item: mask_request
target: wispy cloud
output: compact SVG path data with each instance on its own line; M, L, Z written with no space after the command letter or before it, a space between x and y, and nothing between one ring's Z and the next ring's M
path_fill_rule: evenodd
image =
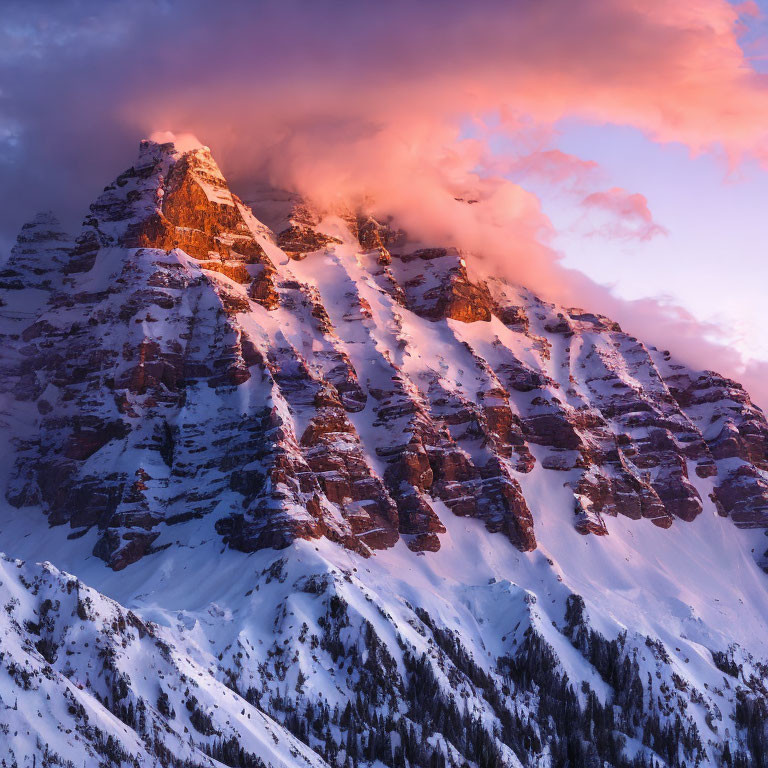
M646 241L656 236L668 234L665 228L654 221L646 197L639 193L631 193L619 187L614 187L607 190L594 192L583 198L581 205L588 213L597 211L599 222L591 220L589 234L599 234L611 238Z

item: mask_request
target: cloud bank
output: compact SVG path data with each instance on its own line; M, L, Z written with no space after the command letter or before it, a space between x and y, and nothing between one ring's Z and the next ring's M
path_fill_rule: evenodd
M138 137L160 130L192 132L211 146L234 187L245 191L259 178L293 189L324 205L343 199L365 199L419 237L458 245L483 256L483 269L503 273L554 299L612 313L627 326L710 368L716 359L729 374L742 377L768 404L768 384L728 353L706 341L717 333L657 301L643 306L616 302L607 291L562 268L551 246L552 226L525 180L538 176L580 195L585 210L599 211L604 236L647 238L663 233L641 193L601 186L595 165L551 148L557 121L568 118L636 126L655 141L682 142L694 153L718 151L732 164L749 155L768 164L768 77L754 69L739 43L745 22L758 7L719 0L583 0L576 6L569 0L390 1L278 1L141 0L121 5L87 0L27 3L9 0L0 31L0 192L0 232L6 241L33 209L53 206L73 222L105 181L132 161ZM480 201L471 207L457 202L456 197Z

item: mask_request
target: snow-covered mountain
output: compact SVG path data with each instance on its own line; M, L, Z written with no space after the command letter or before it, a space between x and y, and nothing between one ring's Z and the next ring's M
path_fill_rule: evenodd
M589 311L553 305L505 279L478 276L472 256L421 242L359 211L317 212L289 194L267 189L247 205L232 193L208 149L144 141L136 164L103 190L73 241L48 213L27 224L0 275L0 371L4 493L0 547L12 558L0 564L0 757L8 765L281 765L496 766L767 765L768 577L763 572L768 522L768 422L739 385L711 371L695 371Z

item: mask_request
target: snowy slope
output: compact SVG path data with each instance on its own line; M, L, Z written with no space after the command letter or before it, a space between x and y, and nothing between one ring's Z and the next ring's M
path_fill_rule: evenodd
M3 736L0 754L7 765L32 765L36 755L44 765L71 765L76 759L87 765L121 765L126 764L219 766L208 754L222 758L222 747L233 738L255 766L257 757L275 766L324 764L266 715L216 680L169 631L146 622L48 563L36 567L5 558L0 564L0 588L4 610L1 632L0 726Z
M522 553L475 521L451 517L442 550L417 557L402 543L368 559L328 542L299 542L284 552L266 550L250 555L218 551L214 538L175 555L167 554L159 571L147 559L116 575L82 549L65 556L102 590L163 627L163 637L174 648L183 649L202 676L259 693L258 703L279 720L315 701L343 710L350 695L356 696L365 667L357 668L351 648L359 648L358 665L371 653L365 627L368 622L398 668L392 677L408 680L407 656L428 655L446 692L466 697L472 712L492 724L499 715L469 676L449 671L457 666L440 657L438 641L423 612L434 626L452 631L479 668L500 681L499 660L516 654L531 627L553 650L572 682L586 681L604 703L617 694L573 643L566 622L569 595L583 596L589 627L611 640L627 632L623 653L637 659L648 715L656 698L666 703L669 718L690 716L702 740L704 764L718 765L724 737L731 739L734 752L739 734L732 720L739 690L760 690L767 650L765 577L750 554L754 533L737 530L710 511L681 532L658 529L651 539L636 537L628 526L612 525L611 537L582 537L572 528L557 525L557 495L539 487L545 533L536 552ZM59 529L51 529L46 542L22 540L22 548L39 554L64 552ZM728 653L741 668L734 679L714 665L712 651ZM349 624L340 628L329 619L332 598L344 601ZM510 699L536 716L536 701L520 687ZM402 701L393 711L417 720L408 709L407 683L400 682ZM348 662L340 669L335 641L341 641ZM376 677L386 673L386 664L376 663ZM387 712L392 705L382 694L380 707ZM325 745L305 737L319 751Z

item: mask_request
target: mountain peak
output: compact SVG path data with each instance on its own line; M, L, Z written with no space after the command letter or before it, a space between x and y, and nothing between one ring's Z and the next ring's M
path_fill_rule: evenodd
M148 139L142 139L141 146L159 145L164 146L172 145L175 152L181 154L203 150L204 151L210 152L210 148L205 145L197 139L197 137L190 133L177 133L170 131L156 131L151 134Z
M47 293L60 283L62 270L66 266L73 243L70 237L65 233L59 219L50 211L41 211L23 225L7 260L0 269L0 289L7 293L4 303L6 314L17 312L20 317L28 317L38 311L47 299ZM21 292L25 289L37 289L35 296Z
M64 255L72 245L71 238L64 230L62 224L53 212L49 210L43 210L34 215L30 220L23 224L18 236L17 241L11 252L8 266L41 270L48 270L61 266L64 262Z

